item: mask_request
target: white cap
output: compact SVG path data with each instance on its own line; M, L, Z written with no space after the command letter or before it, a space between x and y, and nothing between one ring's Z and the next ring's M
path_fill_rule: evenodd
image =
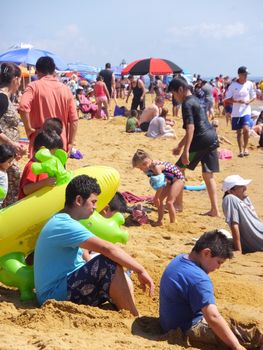
M244 179L240 176L238 175L231 175L227 177L224 180L222 188L222 191L225 192L229 190L235 186L247 186L253 180L249 179Z

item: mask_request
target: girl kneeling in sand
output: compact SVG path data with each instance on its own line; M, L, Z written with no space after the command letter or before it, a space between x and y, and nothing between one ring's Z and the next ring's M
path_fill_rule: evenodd
M143 171L150 179L150 184L156 191L154 202L158 210L158 219L155 226L161 226L163 218L164 212L164 199L167 197L166 204L169 214L170 219L170 223L174 223L176 219L176 210L182 210L181 195L183 190L184 182L184 175L177 166L169 162L162 161L156 160L152 160L148 154L145 151L138 149L134 155L132 159L132 163L133 167L137 168Z

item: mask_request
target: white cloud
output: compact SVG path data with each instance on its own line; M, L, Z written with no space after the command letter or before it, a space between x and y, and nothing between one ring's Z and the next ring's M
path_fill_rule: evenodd
M208 23L204 22L199 24L187 26L179 27L173 27L169 29L170 34L172 34L174 38L178 38L179 39L184 38L188 38L194 36L198 36L203 38L222 39L226 39L234 37L239 36L245 33L247 29L245 25L241 22L237 22L232 24L228 24L222 25L223 24Z

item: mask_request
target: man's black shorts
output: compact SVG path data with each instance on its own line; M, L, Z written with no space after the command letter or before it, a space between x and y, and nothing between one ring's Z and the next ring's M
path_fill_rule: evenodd
M187 165L183 165L182 161L181 160L181 156L179 159L176 163L177 166L181 168L186 168L191 170L195 169L199 162L201 162L202 166L202 172L206 173L210 173L219 172L219 162L218 155L217 146L212 146L212 147L202 150L194 151L190 152L189 157L190 163Z

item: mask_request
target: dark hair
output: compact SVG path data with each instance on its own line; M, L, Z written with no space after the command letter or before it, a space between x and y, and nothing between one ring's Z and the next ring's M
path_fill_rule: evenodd
M92 193L99 195L101 191L100 187L95 178L90 177L86 175L79 175L71 180L67 186L66 189L66 193L65 206L67 206L71 207L74 203L75 199L78 195L80 196L85 200L89 198Z
M260 136L259 143L259 147L263 147L263 133L262 131Z
M181 87L185 90L186 90L190 89L188 84L186 80L182 77L178 78L173 78L169 84L168 91L170 92L174 92L172 91L178 92Z
M223 233L218 230L212 230L214 231L207 232L202 235L195 244L195 245L192 250L192 252L200 253L203 249L208 248L210 249L212 258L213 257L219 257L225 259L230 259L233 257L232 244L231 240L228 239Z
M16 156L16 150L13 146L6 144L0 144L0 163L3 163L7 161L8 159L13 158Z
M116 192L116 193L112 199L109 203L108 205L109 205L111 211L117 211L122 213L126 213L127 211L127 205L125 200L123 196L120 192Z
M144 161L144 159L149 158L150 158L149 154L144 151L145 150L138 149L137 150L134 155L132 159L132 163L133 167L135 167L140 163Z
M256 121L256 125L263 123L263 112L262 110Z
M76 91L76 96L82 92L83 90L83 88L77 88Z
M96 79L96 81L104 81L104 78L100 75L98 75Z
M106 70L108 68L111 68L111 64L110 63L106 63L105 66Z
M21 77L21 71L18 65L17 65L13 63L2 63L1 66L0 81L0 85L2 86L6 86L10 85L14 77Z
M55 130L43 130L39 132L34 141L34 151L37 152L41 147L45 147L50 150L54 149L63 148L63 143L61 138Z
M50 131L54 130L58 135L62 135L61 134L63 130L63 125L62 120L56 117L50 117L45 120L42 127L42 130L46 131Z
M48 56L43 56L38 59L36 63L36 71L42 73L46 75L51 74L53 74L55 70L55 64L53 58L52 58Z
M137 119L138 115L138 111L134 109L130 111L130 116L132 117L136 117Z

